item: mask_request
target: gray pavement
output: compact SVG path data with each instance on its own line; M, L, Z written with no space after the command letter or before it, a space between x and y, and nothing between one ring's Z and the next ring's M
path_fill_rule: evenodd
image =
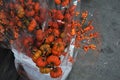
M76 63L75 63L71 72L66 80L120 80L120 0L82 0L82 9L87 8L85 9L94 10L94 8L97 12L97 19L99 20L98 24L99 26L99 30L101 34L101 39L102 44L101 49L99 53L99 54L94 61L85 61L85 59L80 59L82 58L80 54L78 54Z

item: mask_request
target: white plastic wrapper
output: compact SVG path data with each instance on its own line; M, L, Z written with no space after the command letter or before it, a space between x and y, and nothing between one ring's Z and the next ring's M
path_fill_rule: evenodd
M15 65L17 70L19 68L19 64L22 66L27 74L27 76L28 76L30 80L65 80L70 72L72 68L72 64L73 63L69 62L68 58L69 56L73 57L73 53L75 54L77 55L77 52L75 53L74 52L74 45L70 45L69 50L70 50L68 55L64 57L65 56L61 56L61 60L62 62L60 66L62 69L63 73L61 77L57 78L54 79L50 77L50 74L41 74L40 70L39 69L36 65L32 60L31 58L27 56L22 53L18 52L19 51L13 48L12 49L13 52L15 57ZM74 39L71 40L74 41Z

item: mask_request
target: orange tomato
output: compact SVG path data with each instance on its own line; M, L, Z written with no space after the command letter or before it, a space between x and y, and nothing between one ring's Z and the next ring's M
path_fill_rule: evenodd
M54 0L56 4L59 4L57 5L61 4L61 0Z
M60 56L62 52L63 52L65 48L65 44L64 43L59 41L60 42L55 42L52 49L52 54L58 56Z
M46 43L50 43L54 41L54 36L53 35L49 35L46 39L45 43L46 41Z
M18 32L14 32L14 37L16 40L19 36Z
M53 29L53 32L54 36L59 37L60 36L60 32L59 29Z
M59 66L61 62L58 56L56 56L52 55L48 57L47 60L48 64L56 66Z
M68 22L72 21L70 20L72 19L70 14L68 13L66 13L64 17L64 19Z
M37 31L35 32L37 41L42 41L42 40L44 36L44 34L42 30L40 28L39 30L35 30Z
M55 22L49 21L48 25L52 28L58 28L59 27L57 22Z
M39 68L40 67L45 67L47 64L47 62L44 58L40 57L36 60L36 63Z
M24 9L21 5L17 4L16 3L16 7L15 5L17 12L17 16L21 18L23 18L25 13Z
M62 6L67 6L69 4L69 0L65 0L62 2Z
M40 67L40 72L44 74L46 74L50 72L52 70L50 68L42 67Z
M39 2L36 2L34 6L35 12L38 12L40 10L40 6Z
M41 56L42 52L39 50L37 50L32 57L32 58L35 63L37 59Z
M64 17L61 11L62 10L57 10L55 14L54 18L59 20L63 20Z
M49 44L44 44L40 46L40 51L41 49L42 53L43 56L47 56L51 54L51 48Z
M28 30L30 32L31 32L36 28L37 24L37 21L36 23L35 19L31 19L33 20L29 23Z
M81 17L84 18L86 18L88 15L88 11L84 11L84 13L83 11Z
M68 8L70 9L68 9L72 17L74 15L76 7L76 5L73 5Z
M27 11L29 10L25 10L25 13L27 17L30 17L35 15L35 11L33 10Z
M53 78L57 78L61 76L62 74L62 69L59 67L58 67L54 68L54 69L50 71L50 76Z

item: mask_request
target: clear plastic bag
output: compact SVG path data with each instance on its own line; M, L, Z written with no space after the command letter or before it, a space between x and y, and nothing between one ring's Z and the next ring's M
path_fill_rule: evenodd
M13 42L12 46L12 50L14 53L15 57L15 61L16 69L19 70L19 68L20 64L23 68L27 76L30 80L49 80L47 79L51 80L55 79L53 80L65 80L68 75L70 72L72 68L73 63L68 60L72 59L71 60L73 59L73 54L76 54L77 56L78 51L74 51L74 45L72 43L75 40L73 36L73 39L71 41L71 45L69 42L70 45L66 47L65 52L64 52L66 56L61 55L60 58L61 62L60 66L62 70L62 75L60 77L56 78L51 78L50 74L42 74L40 71L39 67L37 66L36 65L31 58L29 54L25 54L27 53L26 49L23 45L23 43L22 43L24 38L31 37L35 38L32 36L34 35L32 35L27 32L23 32L20 38L19 38ZM43 30L44 32L44 29L48 28L44 26L42 27L44 28ZM54 8L53 4L52 7ZM77 4L76 2L75 5ZM58 5L57 7L59 7Z
M71 44L75 41L75 37L74 37L69 41L71 41L67 46L63 53L65 54L60 56L61 63L59 67L61 67L62 71L62 75L60 77L56 78L51 78L50 74L49 73L47 74L43 74L40 72L40 68L37 66L36 65L32 59L30 54L28 53L29 51L27 52L28 49L25 46L23 42L25 41L23 40L27 38L28 39L30 37L35 38L33 33L31 34L27 32L26 33L26 29L25 31L21 31L22 35L21 33L20 38L17 39L12 43L11 48L14 53L15 57L15 62L16 68L19 72L19 66L22 66L24 70L24 71L29 79L32 80L54 80L52 79L57 80L65 80L68 75L70 72L72 68L73 64L73 58L76 58L72 56L76 56L78 52L78 50L76 51L74 51L74 44ZM44 21L46 21L46 23L42 28L42 29L44 32L46 28L49 28L45 26L49 25L47 23L47 21L52 20L52 19L48 17L48 19ZM71 5L69 5L69 6L73 5L77 6L75 5L77 5L77 1L73 1L72 0ZM64 9L68 7L68 6L63 7L59 8L60 6L59 5L55 7L58 7L58 9L63 9L64 12ZM53 9L55 8L52 4ZM48 6L49 8L49 5ZM56 21L57 23L57 20Z

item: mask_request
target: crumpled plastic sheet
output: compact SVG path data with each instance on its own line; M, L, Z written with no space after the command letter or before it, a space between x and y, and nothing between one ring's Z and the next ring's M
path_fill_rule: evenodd
M15 60L15 65L17 70L19 66L19 64L22 65L22 66L27 74L27 76L28 76L30 80L65 80L69 74L72 68L73 63L72 65L72 63L68 61L68 57L61 56L61 60L62 62L60 66L62 69L63 73L61 77L57 78L54 79L50 77L50 74L44 74L40 73L39 69L36 65L32 60L31 58L27 56L20 52L19 52L14 48L12 48L13 54L14 52ZM73 57L74 47L74 45L70 45L69 49L70 51L69 50L69 55Z

